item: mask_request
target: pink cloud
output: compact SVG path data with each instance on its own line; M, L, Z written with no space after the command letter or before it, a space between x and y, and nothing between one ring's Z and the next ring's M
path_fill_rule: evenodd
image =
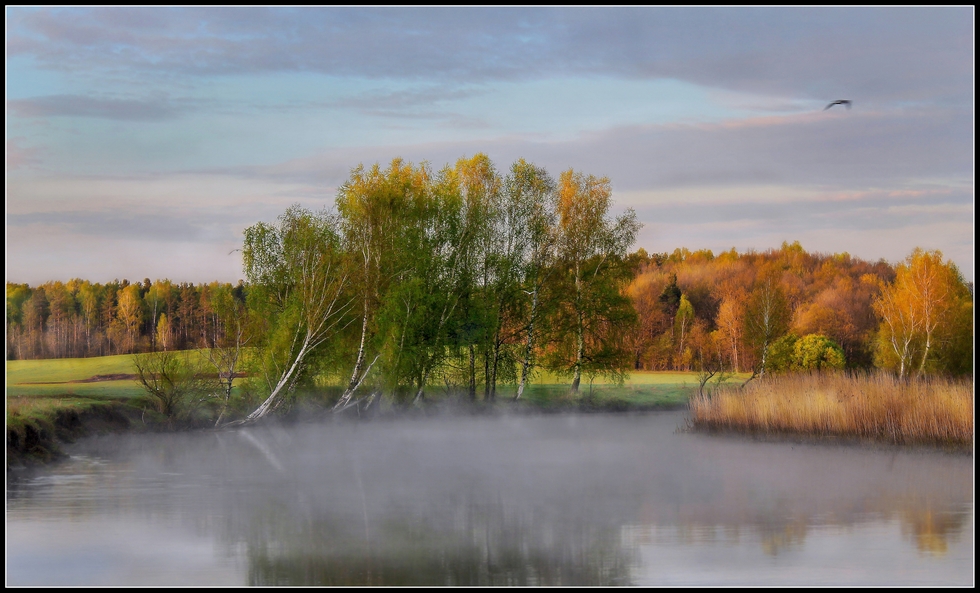
M32 168L38 166L41 162L40 155L41 149L34 147L29 147L22 145L24 137L15 137L7 140L6 145L6 162L8 170L14 170L22 168Z

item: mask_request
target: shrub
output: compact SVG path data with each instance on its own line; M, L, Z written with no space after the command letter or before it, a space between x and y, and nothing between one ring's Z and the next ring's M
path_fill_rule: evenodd
M830 338L817 334L810 334L800 338L793 334L788 334L771 343L767 352L767 370L774 373L787 372L799 372L835 369L843 369L846 362L844 352L840 345Z

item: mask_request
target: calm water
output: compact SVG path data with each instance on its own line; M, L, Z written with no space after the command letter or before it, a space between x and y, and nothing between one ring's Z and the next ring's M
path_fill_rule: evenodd
M31 476L7 480L7 585L343 585L561 585L974 585L973 457L932 452L771 443L682 432L684 412L631 415L436 418L256 428L224 433L113 436L86 439L70 447L71 460Z

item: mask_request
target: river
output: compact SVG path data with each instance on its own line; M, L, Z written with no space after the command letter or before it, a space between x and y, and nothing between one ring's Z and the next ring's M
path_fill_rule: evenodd
M640 414L450 416L256 427L236 431L87 437L70 446L68 460L24 475L7 474L7 586L32 585L665 585L914 586L974 585L973 456L929 450L762 441L684 431L685 411Z

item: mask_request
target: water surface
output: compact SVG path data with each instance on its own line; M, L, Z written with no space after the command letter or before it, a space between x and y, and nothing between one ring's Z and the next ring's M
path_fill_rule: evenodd
M919 450L765 442L684 432L684 412L631 415L448 417L257 427L232 432L110 436L85 439L70 447L70 460L23 478L7 478L7 585L798 585L973 585L973 457Z

